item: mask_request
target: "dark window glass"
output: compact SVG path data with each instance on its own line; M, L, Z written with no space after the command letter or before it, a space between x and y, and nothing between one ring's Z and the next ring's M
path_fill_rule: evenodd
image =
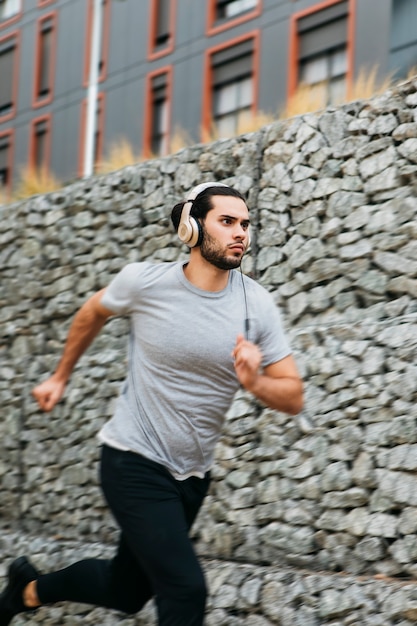
M0 137L0 191L2 187L6 187L10 181L9 161L10 147L10 141L8 136Z
M10 112L14 105L13 98L14 71L16 48L16 43L14 39L9 39L0 44L0 116L4 115Z
M34 135L34 152L33 156L35 169L39 170L47 166L46 159L46 152L49 128L48 127L48 122L44 120L35 124Z
M158 155L163 155L167 153L168 129L168 109L167 86L167 74L160 74L152 79L152 120L151 149L152 153Z
M38 70L39 74L38 87L38 92L37 94L38 98L48 96L51 92L51 48L53 32L53 24L52 19L43 21L40 36L40 45L39 66Z
M165 46L169 42L170 36L170 8L171 0L156 0L156 26L154 36L154 47L157 48Z

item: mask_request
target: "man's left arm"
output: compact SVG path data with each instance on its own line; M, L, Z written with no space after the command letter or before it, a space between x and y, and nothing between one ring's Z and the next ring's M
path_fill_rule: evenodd
M299 414L303 407L303 383L292 355L287 356L280 360L267 366L261 371L262 353L256 345L244 339L243 336L239 335L233 352L235 371L241 385L263 403L272 408L293 415Z

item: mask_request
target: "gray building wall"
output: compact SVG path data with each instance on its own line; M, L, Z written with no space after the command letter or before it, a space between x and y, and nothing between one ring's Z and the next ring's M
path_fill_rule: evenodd
M202 111L204 92L204 54L207 49L257 29L261 32L258 85L258 110L271 113L282 110L287 98L289 67L290 15L324 3L314 0L264 0L259 16L211 36L206 37L207 2L191 0L178 0L175 28L175 47L171 53L150 62L147 57L150 26L150 1L124 0L111 0L111 12L106 79L99 84L99 90L105 93L104 152L122 138L128 139L137 155L142 151L144 139L145 95L146 76L150 72L170 65L173 69L173 85L171 107L171 134L178 129L186 130L190 139L196 142L201 140ZM36 116L52 114L52 140L50 168L60 180L69 181L78 176L81 134L82 102L86 95L83 79L85 57L88 4L86 0L59 0L38 8L36 0L24 0L21 19L0 30L0 37L16 30L20 30L21 42L17 115L11 120L0 124L0 133L11 129L15 131L13 176L17 178L20 167L28 161L30 124ZM417 3L413 0L355 0L354 51L354 75L363 67L378 66L380 77L395 69L397 77L406 74L410 65L417 64L417 39L414 26L417 22ZM52 11L57 12L57 43L53 102L39 108L32 108L32 101L37 19Z

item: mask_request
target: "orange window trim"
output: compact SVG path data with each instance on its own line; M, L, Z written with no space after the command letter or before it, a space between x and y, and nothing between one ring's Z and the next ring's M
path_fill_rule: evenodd
M299 45L298 31L297 24L299 19L316 12L318 12L342 1L343 0L326 0L306 9L298 12L291 16L290 25L289 60L288 91L288 97L291 97L296 91L298 84L298 67ZM348 0L347 48L348 69L347 70L346 79L348 94L351 89L353 80L354 64L355 25L356 11L356 0Z
M215 24L216 18L216 0L209 0L207 8L206 36L211 36L239 25L247 21L258 17L262 12L262 0L258 0L257 4L253 10L245 14L232 18L225 22L217 25Z
M10 141L9 142L9 149L7 163L9 171L9 179L7 184L4 189L6 189L7 194L11 194L12 184L13 172L14 150L14 144L15 140L14 133L14 129L3 131L0 132L0 139L4 137L8 137Z
M205 54L204 69L203 101L202 114L202 139L205 139L204 135L210 133L212 121L212 68L211 57L216 53L224 49L231 47L249 39L253 39L254 43L253 52L253 84L254 96L251 110L254 115L257 111L258 101L259 69L259 58L260 32L258 29L232 39L206 50Z
M14 50L15 50L12 92L13 98L13 105L10 111L2 116L0 114L0 123L3 123L13 118L16 114L17 105L18 89L19 78L20 58L20 30L16 30L0 38L0 44L7 40L7 39L11 39L15 41Z
M148 60L155 60L169 54L174 50L175 38L175 18L176 14L177 0L171 0L170 5L170 14L169 23L170 37L165 47L160 49L155 49L154 44L157 26L157 0L151 0L150 17L150 27L149 32L150 34L148 44Z
M37 34L35 61L35 70L34 75L35 77L33 90L32 103L33 108L38 108L47 105L53 100L55 76L56 55L57 35L57 11L53 11L44 15L38 19ZM50 89L48 95L45 97L38 98L40 79L41 81L41 53L42 47L41 43L42 39L42 23L51 20L52 24L52 40L49 71L50 79Z
M44 166L47 171L49 169L51 152L51 140L52 114L48 114L37 117L31 120L30 131L29 158L28 157L29 168L34 169L36 165L35 160L36 136L36 127L39 123L46 122L47 134L46 143L45 162Z

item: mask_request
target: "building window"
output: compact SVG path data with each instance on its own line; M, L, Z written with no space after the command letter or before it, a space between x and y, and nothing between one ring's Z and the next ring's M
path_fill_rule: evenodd
M152 0L151 7L150 44L149 42L149 57L152 59L172 52L174 41L174 31L176 8L176 0Z
M156 72L148 76L148 88L147 121L144 127L149 130L145 139L145 151L154 155L162 156L168 154L169 142L169 123L170 103L171 81L171 69Z
M413 0L396 0L392 2L391 11L390 53L389 60L389 68L393 76L397 79L401 77L406 77L411 72L415 74L414 68L416 68L417 60L417 35L415 26L417 19L417 3Z
M31 169L37 171L48 170L49 164L50 142L50 116L46 116L33 121L32 123L31 144L30 156L29 161Z
M262 9L261 4L263 0L209 0L208 5L208 17L207 34L211 35L236 25L247 20L252 19L260 14Z
M103 82L106 78L107 74L108 52L108 46L110 22L111 0L102 0L102 21L100 45L100 50L98 66L98 81ZM86 40L86 53L84 69L84 86L87 86L89 82L90 70L90 59L93 21L94 0L90 0L88 7L87 29L86 30L87 35Z
M54 67L55 45L55 35L56 31L55 24L56 17L55 14L49 14L39 20L38 40L36 62L35 86L34 99L34 106L41 106L51 101L53 94L53 79Z
M340 103L346 96L348 71L348 36L349 0L342 0L318 10L296 17L297 58L296 81L295 87L301 85L308 86L315 101L324 105Z
M3 189L10 189L12 176L11 175L12 151L12 132L8 130L8 132L0 134L0 195L2 190Z
M0 121L4 121L12 117L15 113L17 96L18 68L18 37L15 33L4 38L0 39Z
M21 10L21 0L0 0L0 22L8 20L15 17L20 14Z
M219 137L227 137L237 134L244 121L253 114L255 103L255 38L248 38L234 45L219 50L210 54L210 64L209 73L211 78L210 93L211 110L209 115L210 121L215 127Z

